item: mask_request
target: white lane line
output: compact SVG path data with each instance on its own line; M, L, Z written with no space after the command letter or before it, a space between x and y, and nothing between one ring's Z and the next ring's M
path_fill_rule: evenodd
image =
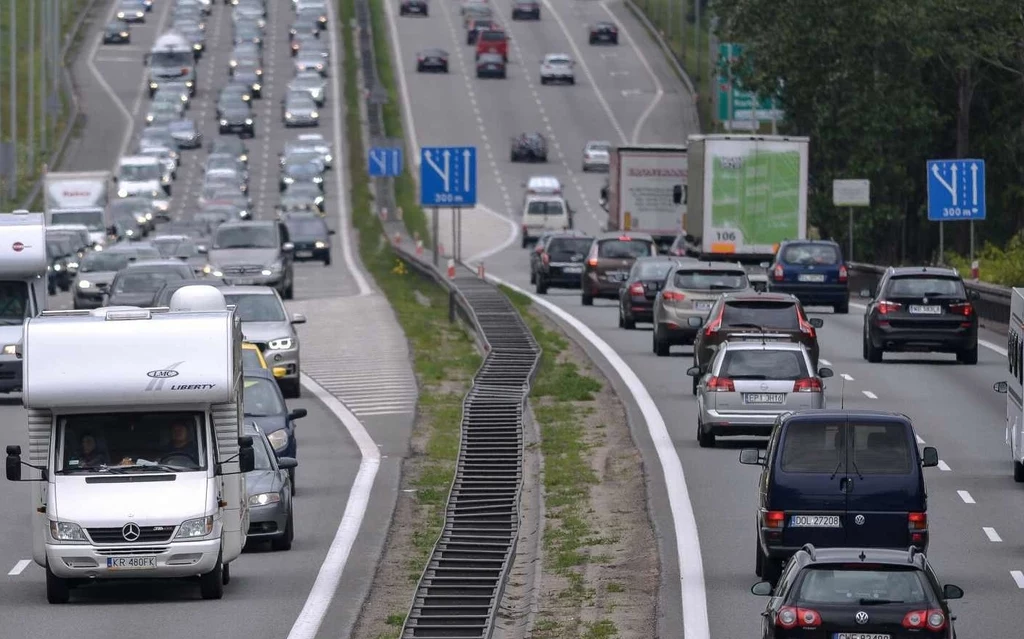
M949 472L952 470L947 463L943 460L939 460L938 463L937 467L938 467L940 471Z
M683 613L683 636L692 639L710 638L706 590L700 542L693 507L688 491L684 470L674 443L663 417L646 387L633 370L612 347L576 317L543 298L490 274L486 274L486 279L524 295L569 326L592 345L618 373L639 406L661 466L670 507L676 540Z
M97 33L92 49L87 58L87 66L96 80L111 99L126 121L125 132L125 137L130 136L132 120L132 114L107 81L103 74L101 74L96 66L96 57L102 42L102 36ZM106 23L112 21L115 13L119 5L112 2L107 16ZM114 167L115 169L120 158L114 158Z
M878 396L872 392L867 390L863 390L862 392L867 398L872 399L878 399Z
M841 373L841 377L846 381L854 381L854 378L848 374L844 373Z
M918 445L925 445L926 442L919 435L915 434L916 441Z
M1019 589L1024 589L1024 574L1019 569L1010 571L1011 576Z
M994 543L999 543L1003 541L994 528L990 527L983 527L983 530L990 541Z
M368 507L371 493L381 460L379 449L359 420L336 398L303 372L301 376L302 385L330 410L344 426L359 448L361 459L357 473L350 490L344 513L335 535L304 605L286 639L314 639L337 591L347 560L360 529L363 518ZM333 16L328 16L334 25Z
M976 502L969 492L965 490L958 490L957 493L963 501L967 504L975 504Z
M819 358L820 363L824 365L825 366L832 366L832 362L828 360L823 358Z
M9 576L17 576L21 574L32 562L32 560L26 559L22 559L17 562L14 566L8 573Z

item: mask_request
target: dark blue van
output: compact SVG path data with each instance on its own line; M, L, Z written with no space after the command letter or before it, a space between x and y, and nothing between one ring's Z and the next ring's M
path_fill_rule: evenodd
M795 295L804 306L831 306L836 313L846 314L849 310L849 290L848 269L844 262L840 247L836 242L825 240L800 240L781 243L769 272L769 291Z
M922 467L938 466L937 449L928 446L919 454L912 422L905 415L873 410L825 410L796 411L778 417L766 450L748 449L741 451L740 463L762 466L757 517L756 575L768 581L777 581L784 563L801 547L809 543L817 547L849 547L905 549L913 545L926 552L929 540L926 496Z

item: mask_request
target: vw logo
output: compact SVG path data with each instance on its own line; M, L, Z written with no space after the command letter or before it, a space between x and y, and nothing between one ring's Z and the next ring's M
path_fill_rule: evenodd
M125 525L122 529L122 535L125 541L132 542L137 541L141 534L141 529L137 524L130 522Z
M867 624L869 620L869 615L864 611L858 611L855 616L855 620L857 624L862 625Z
M863 525L865 522L865 517L862 515L856 515L855 519L854 520L856 525Z

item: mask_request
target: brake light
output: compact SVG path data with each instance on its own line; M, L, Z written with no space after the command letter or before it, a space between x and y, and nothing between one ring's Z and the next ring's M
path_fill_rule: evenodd
M884 315L898 311L902 306L902 304L897 303L884 300L878 302L878 308L879 314Z
M623 235L618 238L619 241L631 241L632 239L631 237L627 235Z
M679 302L685 300L685 296L683 293L675 291L666 291L662 293L662 298L664 301Z
M820 379L811 377L813 378L806 378L795 380L794 385L793 392L822 392L822 383Z
M970 317L974 312L973 305L968 302L963 303L950 304L950 311L954 314L962 315L965 317Z
M714 376L709 379L707 386L707 390L711 392L735 392L735 386L732 379Z
M801 332L806 334L813 339L816 339L816 332L814 327L808 322L806 318L801 311L798 310L798 314L799 324Z
M597 267L598 265L598 260L595 258L589 258L587 262L588 266L593 267Z
M776 281L782 281L784 278L784 269L781 264L777 264L773 270L773 279Z
M774 528L779 529L784 527L785 521L785 512L781 511L766 511L763 516L763 525L767 528Z
M923 512L912 512L908 514L908 526L910 530L923 530L927 528L927 514Z
M629 293L634 296L644 296L644 288L643 284L639 282L636 282L629 287Z
M821 618L818 612L811 609L786 606L781 608L776 619L776 624L785 629L791 629L796 627L811 628L815 628L821 625Z
M705 326L704 335L709 337L715 334L722 327L722 316L724 312L724 305L716 317Z
M542 253L541 256L542 263L546 265L550 264L550 258L549 254L545 253Z
M848 270L845 265L841 265L839 269L838 279L840 283L846 283L848 280Z
M941 609L929 609L912 611L906 614L902 622L903 627L909 629L927 629L933 631L940 631L944 629L946 625L946 619L945 615Z

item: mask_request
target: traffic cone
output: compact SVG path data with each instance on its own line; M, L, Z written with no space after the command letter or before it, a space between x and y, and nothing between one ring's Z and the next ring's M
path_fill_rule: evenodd
M442 243L438 245L438 253L440 256L444 256L446 254L444 245Z
M483 262L480 262L477 267L477 276L481 279L485 279L485 266Z
M424 249L423 244L421 240L417 240L416 242L415 253L417 256L422 256L424 252Z
M454 259L449 259L447 265L447 274L448 278L454 280L456 271Z
M980 276L980 264L978 260L974 260L971 264L971 279L978 280Z

